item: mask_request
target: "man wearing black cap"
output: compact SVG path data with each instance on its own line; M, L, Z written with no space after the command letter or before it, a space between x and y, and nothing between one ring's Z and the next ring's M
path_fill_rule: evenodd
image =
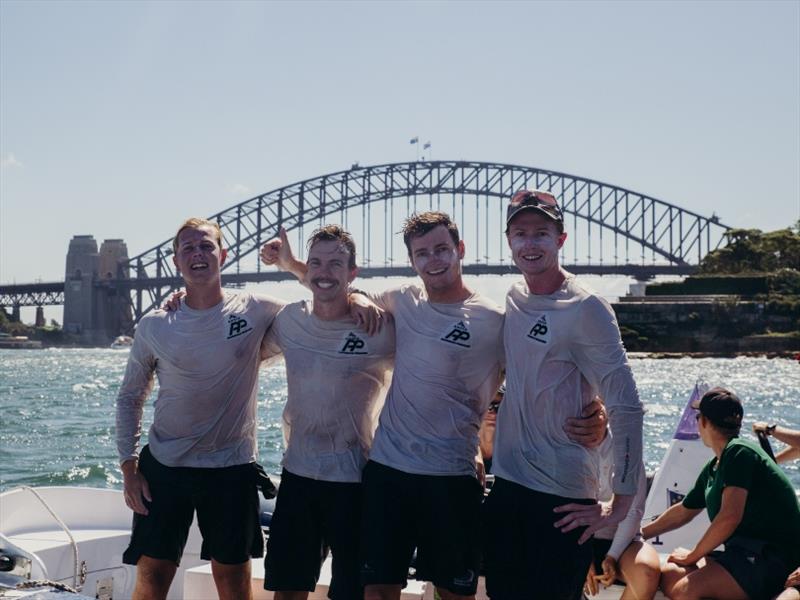
M626 357L614 313L606 301L586 289L560 267L558 253L566 238L561 211L552 193L526 189L514 195L508 207L506 236L514 262L525 277L507 294L504 338L507 366L506 395L498 418L493 460L495 485L485 505L485 559L488 593L493 600L528 598L579 598L592 553L591 544L584 544L598 528L614 526L626 516L636 491L641 463L643 410ZM597 449L584 448L568 439L560 425L565 418L578 416L595 394L603 398L608 411L613 439L613 504L603 507L596 501L599 485Z
M782 590L788 575L800 561L800 507L789 479L758 445L738 438L743 416L742 404L734 393L722 388L712 388L696 404L699 434L704 444L712 449L715 456L702 470L694 486L680 504L675 504L642 530L644 537L650 538L678 528L689 522L705 508L712 522L692 551L680 548L673 551L662 571L661 589L671 598L698 598L711 597L722 600L744 598L771 598ZM724 542L725 551L713 551Z

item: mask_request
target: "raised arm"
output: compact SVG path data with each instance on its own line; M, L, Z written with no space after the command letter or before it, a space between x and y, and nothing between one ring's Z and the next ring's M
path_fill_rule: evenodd
M302 284L308 286L304 279L307 272L307 267L305 263L297 259L293 254L285 228L281 227L279 231L279 237L271 239L262 246L260 253L261 262L267 265L273 265L284 271L295 275Z

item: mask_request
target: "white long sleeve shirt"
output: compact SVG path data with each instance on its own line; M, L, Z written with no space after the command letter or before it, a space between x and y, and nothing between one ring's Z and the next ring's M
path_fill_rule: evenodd
M142 428L143 405L153 389L154 376L158 377L159 389L147 442L153 455L160 463L175 467L224 467L252 462L256 459L256 402L258 373L263 339L283 303L266 296L247 293L235 294L225 290L223 302L207 310L193 310L184 303L175 311L158 310L143 317L138 325L123 381L116 402L116 432L118 453L121 462L137 458Z
M513 285L507 296L504 336L507 369L505 398L499 411L492 469L496 475L537 491L569 498L597 498L599 459L597 449L588 449L569 439L562 428L567 417L579 417L583 408L597 394L605 401L613 434L614 493L633 495L637 489L642 460L642 407L624 349L613 310L603 299L585 289L570 274L557 292L549 295L530 294L524 281Z

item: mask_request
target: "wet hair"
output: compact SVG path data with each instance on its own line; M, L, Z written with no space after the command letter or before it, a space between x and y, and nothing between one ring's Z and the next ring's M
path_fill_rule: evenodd
M429 211L417 214L413 214L404 222L402 231L404 241L410 257L411 254L411 239L422 236L439 226L445 226L455 244L458 245L460 238L458 228L450 216L445 213L437 211Z
M187 229L198 229L202 227L211 227L215 232L216 240L220 249L223 249L223 238L221 229L218 223L210 220L196 217L193 217L186 220L180 227L174 237L172 245L174 254L177 254L178 248L179 238L182 232Z
M354 240L351 234L343 229L340 225L330 224L319 228L313 231L307 242L307 249L310 251L314 244L321 241L336 241L343 245L348 251L350 255L348 267L352 269L356 268L356 248Z

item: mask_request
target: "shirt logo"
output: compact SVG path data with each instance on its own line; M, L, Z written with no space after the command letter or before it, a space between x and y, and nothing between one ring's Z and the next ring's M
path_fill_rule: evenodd
M365 355L369 353L366 351L361 351L365 346L365 341L352 332L350 332L345 340L344 344L339 353L346 354L350 354Z
M228 318L227 324L228 328L227 339L231 339L244 334L252 330L253 328L245 318L231 313Z
M463 347L470 348L471 346L468 342L470 339L470 333L463 321L460 321L452 326L451 330L444 337L440 338L443 341Z
M550 330L546 315L542 314L530 330L526 336L540 343L546 344L549 343L550 337Z

